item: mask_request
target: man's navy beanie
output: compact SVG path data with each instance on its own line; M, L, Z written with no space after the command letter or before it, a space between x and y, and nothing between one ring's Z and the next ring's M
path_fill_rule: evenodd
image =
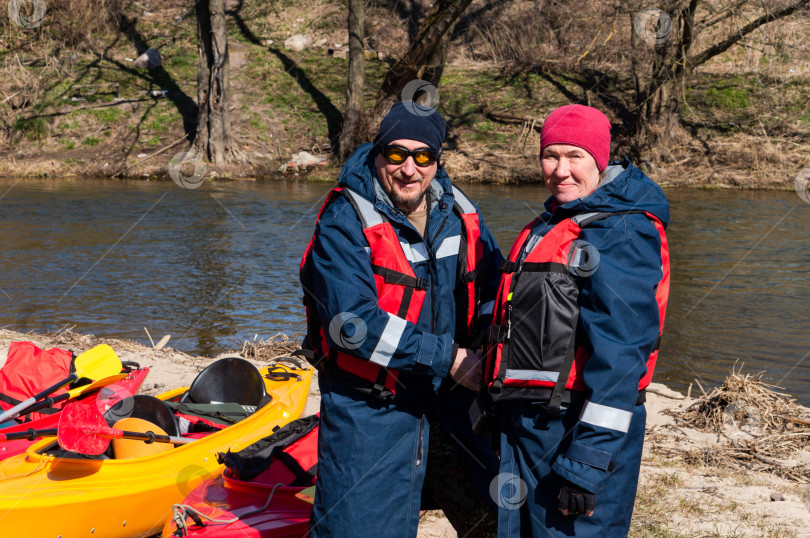
M393 141L401 139L415 140L424 143L434 151L439 152L446 136L446 122L439 112L432 108L424 107L411 101L399 101L394 104L389 112L382 121L377 135L374 141L374 149L378 152Z

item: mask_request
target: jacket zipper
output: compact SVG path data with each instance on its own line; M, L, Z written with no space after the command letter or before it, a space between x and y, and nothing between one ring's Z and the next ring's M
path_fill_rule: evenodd
M424 415L420 418L419 432L417 453L416 466L421 465L423 452L422 448L424 435Z
M430 274L433 279L437 273L437 264L433 249L434 242L443 228L447 220L446 216L443 219L438 228L431 238L429 230L430 216L430 212L429 210L426 231L426 239L430 241L430 243L426 243L427 249L430 259ZM430 292L431 300L431 307L430 311L431 315L431 332L435 334L436 324L434 286L431 286Z

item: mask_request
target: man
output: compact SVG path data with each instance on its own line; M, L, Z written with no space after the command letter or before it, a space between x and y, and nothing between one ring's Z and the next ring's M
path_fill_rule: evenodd
M473 204L450 181L439 161L447 127L440 113L409 102L397 102L383 120L373 144L363 144L347 162L339 178L339 188L331 192L318 218L315 234L302 263L301 277L307 306L308 342L320 371L321 408L318 485L311 521L311 536L416 536L431 424L440 421L446 433L470 459L476 488L485 496L499 464L486 439L473 435L468 411L481 380L481 354L465 348L472 339L478 316L487 312L482 304L494 298L497 264L502 260L493 238Z

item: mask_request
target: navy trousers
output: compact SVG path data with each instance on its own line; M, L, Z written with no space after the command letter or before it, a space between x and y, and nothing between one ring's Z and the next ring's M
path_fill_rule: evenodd
M429 378L403 375L399 378L408 387L398 391L394 402L386 402L362 395L324 375L320 376L321 408L318 448L318 475L315 501L310 522L310 537L414 537L417 533L422 490L426 468L431 417L440 422L460 451L472 461L470 468L472 480L479 492L488 496L488 487L498 468L498 460L485 438L474 435L470 428L468 410L474 394L464 389L448 390L452 384L448 382L435 395Z
M611 459L616 466L596 494L595 510L592 516L563 516L558 507L558 497L562 479L549 469L559 454L564 453L571 441L570 434L579 419L582 406L572 406L560 416L551 415L542 410L542 406L526 401L508 401L503 404L501 430L501 455L497 502L499 507L498 534L499 538L516 537L577 537L612 538L626 536L629 530L637 487L645 431L646 411L643 404L635 407L629 429L622 450Z

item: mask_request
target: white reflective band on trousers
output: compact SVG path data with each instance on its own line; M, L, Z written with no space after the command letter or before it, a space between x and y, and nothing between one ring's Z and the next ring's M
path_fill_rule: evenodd
M479 315L488 315L493 313L494 305L494 300L481 304L481 305L479 309Z
M586 423L617 431L624 433L628 432L632 417L632 412L624 410L593 403L587 400L580 415L580 420Z
M387 367L393 354L397 350L401 338L407 323L407 321L392 314L389 314L389 319L372 354L368 360L382 366Z

